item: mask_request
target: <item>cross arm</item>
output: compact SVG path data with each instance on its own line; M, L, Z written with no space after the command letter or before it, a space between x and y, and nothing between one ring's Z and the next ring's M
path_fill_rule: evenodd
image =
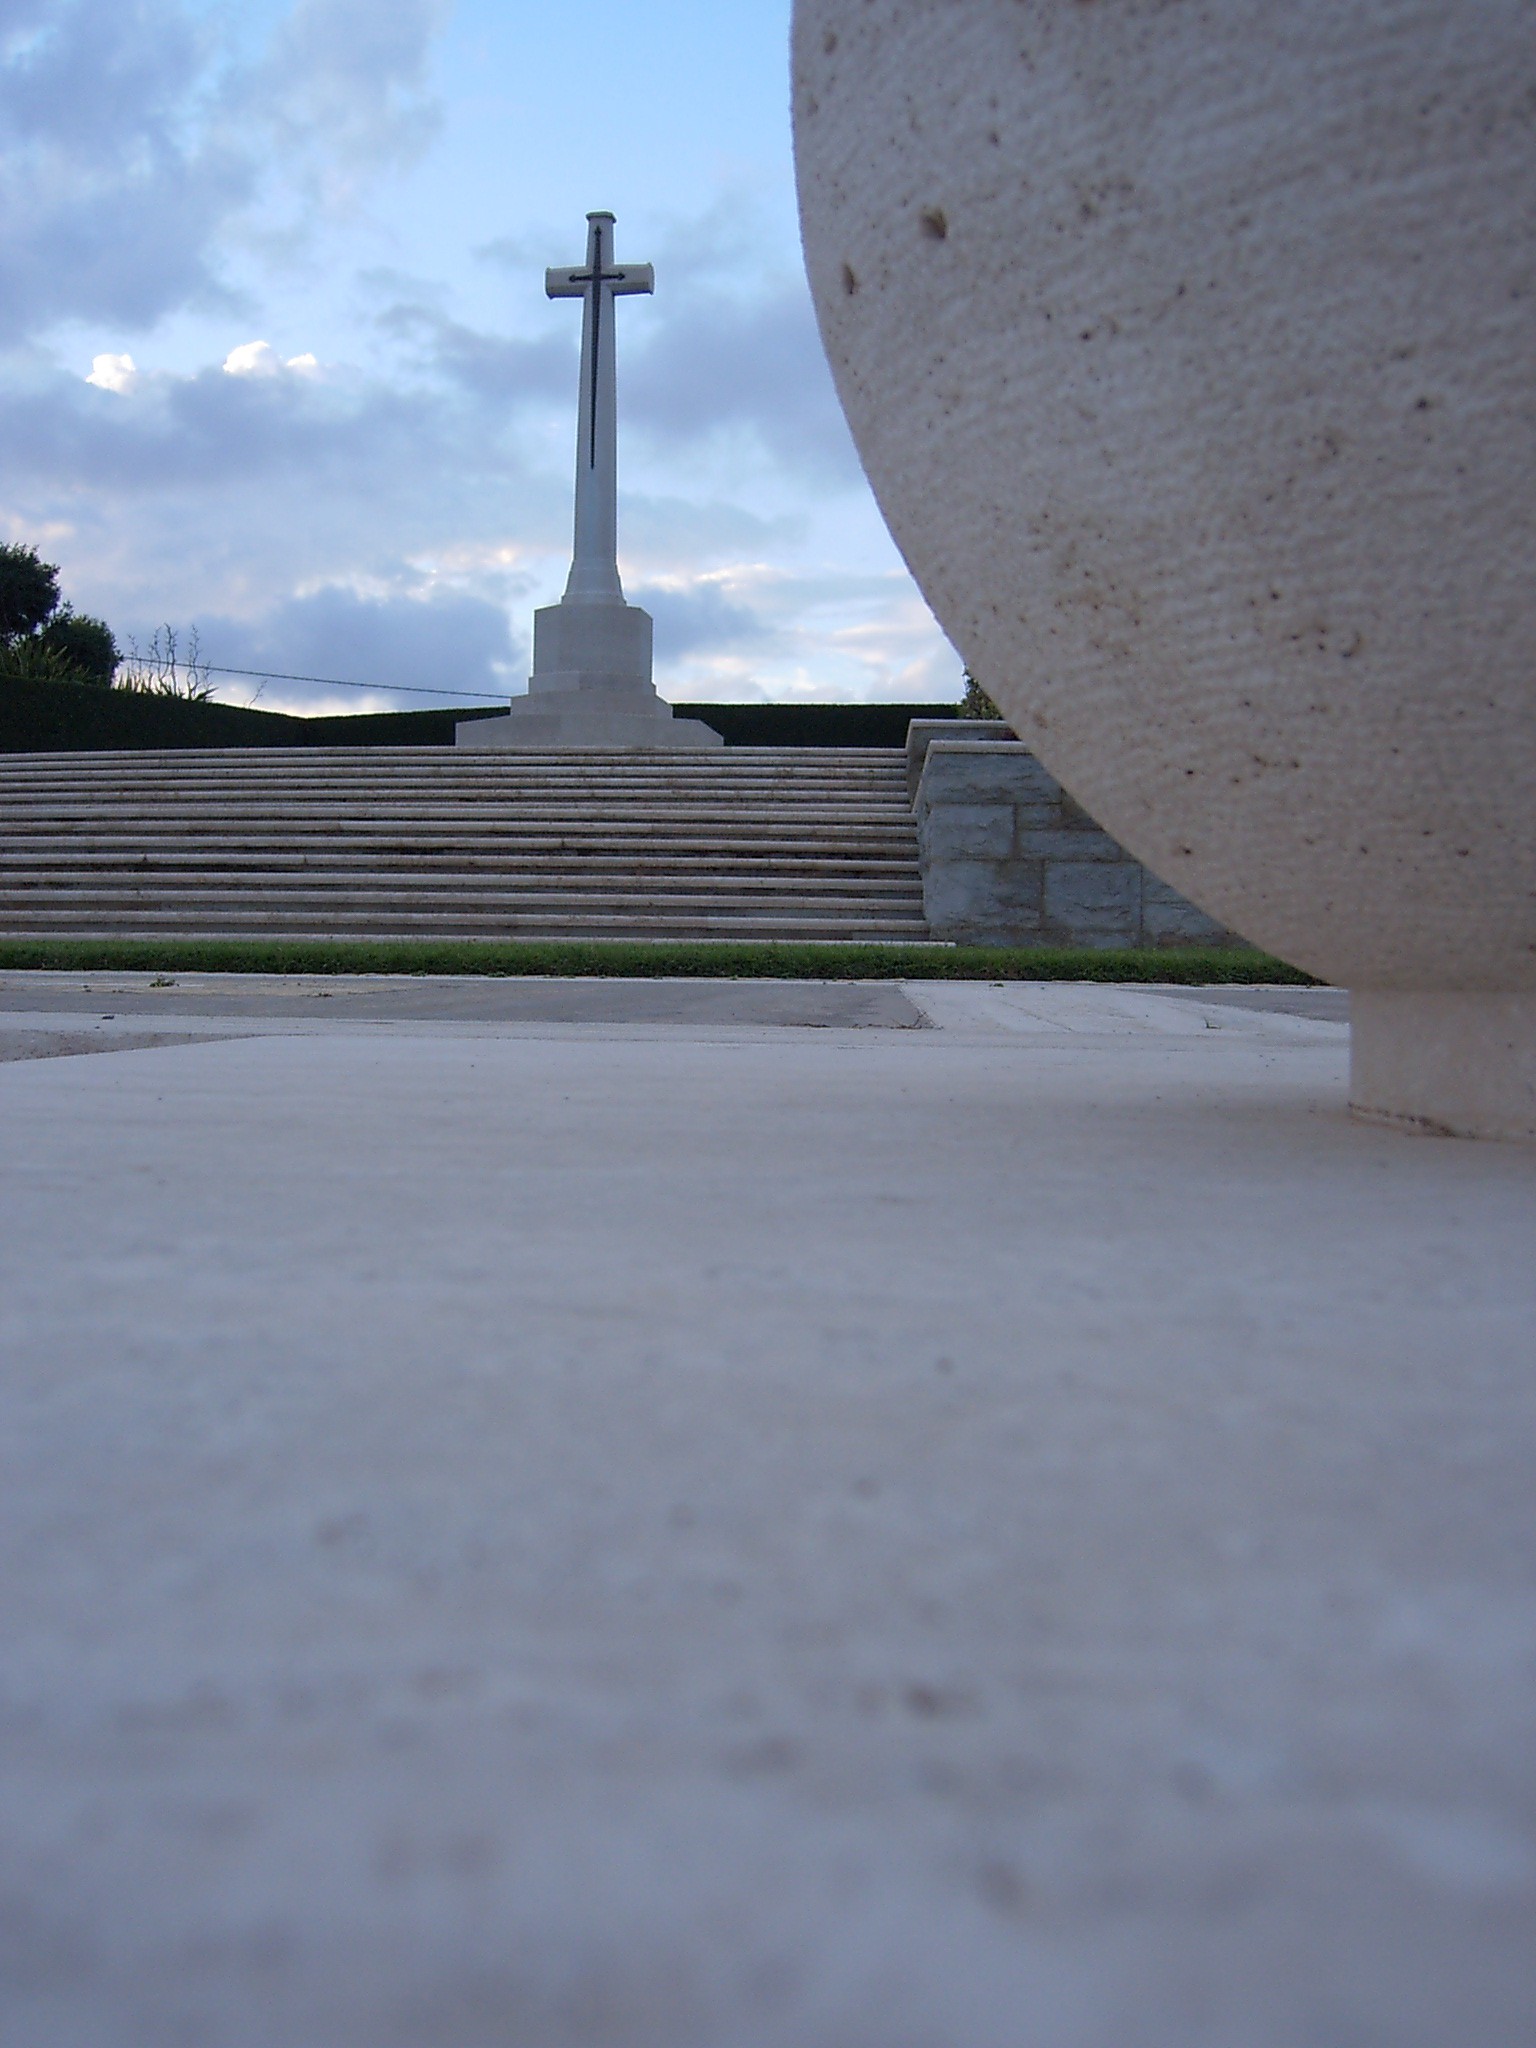
M601 272L601 281L609 286L614 295L650 294L655 290L653 266L632 264ZM587 265L568 268L551 268L546 271L546 295L551 298L582 297L592 282L592 270Z

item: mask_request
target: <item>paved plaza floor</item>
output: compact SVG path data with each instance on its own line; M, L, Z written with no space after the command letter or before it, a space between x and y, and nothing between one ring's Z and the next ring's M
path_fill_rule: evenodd
M965 984L603 983L5 974L0 1001L0 2048L1527 2048L1536 2032L1536 1147L1403 1136L1347 1117L1345 1000L1335 992Z

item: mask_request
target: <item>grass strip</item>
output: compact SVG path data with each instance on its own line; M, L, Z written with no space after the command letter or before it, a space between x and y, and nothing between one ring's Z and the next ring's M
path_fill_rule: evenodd
M1312 985L1312 976L1261 953L1237 947L1148 949L1008 948L891 944L695 941L188 940L170 938L138 939L0 939L0 970L195 972L326 975L337 974L820 980L1049 980L1200 985L1243 983Z

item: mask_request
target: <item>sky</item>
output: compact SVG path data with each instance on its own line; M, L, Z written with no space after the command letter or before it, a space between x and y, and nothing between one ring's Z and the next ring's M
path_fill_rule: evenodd
M372 684L371 690L216 676L218 696L287 711L376 710L510 693L525 688L533 607L557 600L569 565L580 304L544 298L544 266L581 260L588 209L614 211L618 258L656 265L656 296L619 305L620 563L628 597L655 615L658 688L675 701L942 700L960 694L960 667L904 569L865 484L820 351L799 253L788 110L788 0L53 0L0 0L0 538L37 545L76 608L106 618L126 649L168 627L215 664Z

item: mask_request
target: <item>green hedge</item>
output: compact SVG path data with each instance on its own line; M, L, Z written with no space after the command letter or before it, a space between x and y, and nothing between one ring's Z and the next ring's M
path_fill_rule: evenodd
M456 708L303 718L254 708L138 694L66 683L0 682L0 752L97 751L173 748L312 746L452 745L458 721L499 714L492 710ZM901 746L910 719L955 716L956 705L708 705L678 705L678 715L703 719L734 746Z
M728 746L833 747L903 747L911 719L956 718L958 704L839 704L817 705L754 704L698 704L676 705L675 715L700 719L721 733Z
M484 941L201 941L166 938L147 940L0 940L0 971L23 970L519 976L784 979L791 980L1051 980L1182 984L1313 984L1311 976L1248 948L1117 949L952 947L932 944L861 944L750 942Z

